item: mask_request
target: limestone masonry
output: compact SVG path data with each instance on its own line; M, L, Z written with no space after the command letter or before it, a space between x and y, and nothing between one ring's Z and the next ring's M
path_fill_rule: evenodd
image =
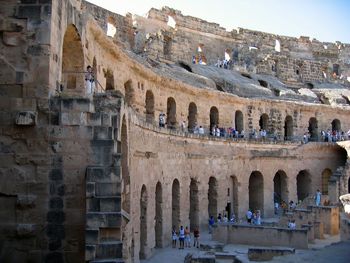
M146 18L129 14L122 16L81 0L9 0L0 3L0 262L136 262L150 257L155 249L170 245L172 225L207 228L209 215L228 214L244 220L247 209L260 210L263 218L274 217L274 202L301 201L306 208L318 188L322 193L322 203L329 200L329 206L296 212L300 221L306 228L296 231L292 241L300 247L304 247L317 236L343 233L342 239L350 238L349 217L339 217L339 197L350 192L349 144L350 128L350 44L321 42L305 36L297 38L277 35L240 28L230 32L214 23L183 15L180 11L165 7L160 10L151 9ZM240 242L229 234L243 232L238 225L227 230L219 229L216 236L226 242ZM92 66L94 81L94 94L87 94L86 71L88 65ZM159 127L159 114L165 114L166 127ZM281 230L283 242L287 242L290 234ZM249 229L254 235L266 230ZM314 220L314 214L323 218L319 223ZM218 126L214 136L209 134Z

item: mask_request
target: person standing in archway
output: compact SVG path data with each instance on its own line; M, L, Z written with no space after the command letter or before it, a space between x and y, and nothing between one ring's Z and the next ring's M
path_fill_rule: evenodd
M87 67L87 71L85 75L86 89L87 96L88 95L92 95L94 92L95 82L94 78L93 71L92 67L90 65L88 66Z
M315 200L316 206L319 206L321 202L321 195L322 195L319 189L317 189L317 191L315 195Z

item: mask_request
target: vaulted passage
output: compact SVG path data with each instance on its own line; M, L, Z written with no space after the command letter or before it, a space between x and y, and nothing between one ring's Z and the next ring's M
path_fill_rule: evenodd
M235 114L235 128L240 134L241 132L244 128L243 117L243 113L240 111L236 111Z
M217 190L217 181L214 177L210 177L209 181L208 196L208 213L209 217L214 215L214 219L217 215L217 199L218 195Z
M267 114L262 114L259 121L259 125L260 129L268 131L268 124L269 118Z
M174 179L172 186L172 226L175 226L177 230L178 226L179 228L180 220L180 188L179 181L176 179Z
M212 108L211 106L210 113L210 131L211 131L213 127L218 125L219 123L219 113L217 108L213 106Z
M231 185L232 189L230 194L231 194L232 211L233 211L237 219L238 215L239 204L238 201L238 181L236 176L231 176Z
M188 130L189 132L193 132L197 124L197 107L195 103L191 102L189 105L188 112Z
M130 178L129 174L128 157L129 159L128 152L128 138L126 122L125 116L123 116L121 132L121 167L122 189L122 208L125 212L130 213Z
M145 105L146 113L145 111L146 117L146 121L150 123L152 123L154 120L154 96L152 92L153 91L147 90L146 94Z
M327 195L328 195L328 183L330 176L331 178L332 172L330 169L326 168L322 173L322 194Z
M309 121L309 125L308 130L310 134L310 140L313 141L317 141L318 139L318 123L316 118L312 117Z
M288 179L285 172L281 170L279 170L275 175L273 180L274 186L274 196L275 202L281 203L281 201L288 203Z
M134 99L135 97L133 85L131 80L129 80L124 84L125 94L125 103L129 105L130 107L134 103Z
M292 117L288 115L287 117L286 115L284 127L285 140L291 140L293 136L293 121Z
M334 119L331 124L332 126L332 131L341 131L341 124L339 120L338 119Z
M303 170L299 172L297 176L297 194L298 200L303 200L311 194L311 176L307 170Z
M156 205L155 224L155 236L156 244L155 244L157 248L161 248L163 247L162 238L163 233L162 220L162 187L160 182L158 182L156 186L155 205Z
M255 171L251 173L249 180L249 208L255 211L256 210L260 210L262 215L263 215L264 201L264 196L263 192L264 188L263 176L262 175L259 171Z
M62 59L62 81L63 89L74 89L77 91L83 92L85 89L84 70L84 55L81 40L81 38L77 29L73 24L68 25L65 33L63 42Z
M169 97L167 100L167 127L171 129L174 128L176 128L176 122L177 124L176 117L176 103L174 99L175 98Z
M199 208L198 189L198 182L194 179L192 177L190 185L190 211L189 215L190 221L190 230L192 231L197 227L199 227Z
M140 205L140 245L139 258L141 259L145 259L146 257L147 237L147 213L148 199L146 187L147 186L143 185L141 190Z

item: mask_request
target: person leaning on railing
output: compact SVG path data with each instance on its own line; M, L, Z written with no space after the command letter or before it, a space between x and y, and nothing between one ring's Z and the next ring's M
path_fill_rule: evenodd
M86 92L89 96L90 95L94 93L95 85L95 79L93 74L93 70L91 66L87 66L87 71L85 75L86 88Z

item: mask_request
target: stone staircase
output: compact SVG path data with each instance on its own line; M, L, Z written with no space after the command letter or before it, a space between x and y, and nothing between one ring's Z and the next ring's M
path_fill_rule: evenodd
M122 235L121 227L122 223L121 198L120 163L121 156L117 149L118 145L116 135L118 134L117 129L119 121L119 107L112 109L104 106L102 100L106 100L106 96L100 97L96 97L92 100L89 98L58 98L55 102L59 109L58 119L60 124L66 126L74 126L75 130L83 127L91 137L88 156L88 165L86 169L85 185L86 201L85 250L85 262L121 263L123 260L122 250L123 246L121 237ZM120 103L115 103L119 98L111 96L114 105L120 105Z

